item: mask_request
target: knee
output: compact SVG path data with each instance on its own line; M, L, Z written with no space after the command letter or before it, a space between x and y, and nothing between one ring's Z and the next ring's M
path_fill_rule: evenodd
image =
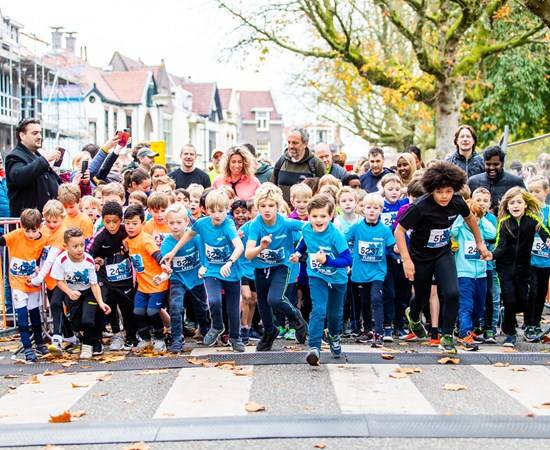
M160 309L154 308L148 308L147 307L146 314L148 317L152 317L158 315L160 315Z
M134 315L139 316L145 316L146 314L146 309L144 308L139 307L135 307L134 310Z

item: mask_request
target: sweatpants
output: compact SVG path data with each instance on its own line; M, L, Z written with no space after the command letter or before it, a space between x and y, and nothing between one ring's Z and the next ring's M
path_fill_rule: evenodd
M240 280L236 281L229 281L211 277L204 277L204 283L211 314L212 323L212 327L217 330L223 330L224 328L222 305L222 289L224 292L224 297L228 319L229 331L230 338L237 339L240 337Z
M502 320L502 332L507 335L516 335L516 313L525 309L525 305L529 289L529 272L524 270L517 272L512 272L513 268L508 268L504 269L497 267L501 289L501 296L504 308L504 314Z
M372 319L374 319L375 333L379 335L383 334L384 322L384 312L385 302L383 298L383 293L384 281L371 281L373 282L361 283L353 282L353 289L359 300L361 313L363 318L363 325L365 333L372 330Z
M121 331L120 326L120 319L118 313L119 308L122 318L122 322L127 339L136 341L137 326L134 315L134 304L135 290L131 286L125 287L118 287L106 282L100 283L102 296L106 304L110 305L111 313L107 317L111 326L112 333L118 333Z
M485 307L485 303L487 291L487 280L485 277L479 278L473 278L459 277L458 281L460 293L459 302L459 335L462 339L477 326L481 317L483 317Z
M528 301L525 316L525 326L540 326L543 311L545 302L548 292L548 286L550 274L550 267L536 267L532 266L531 271L531 286L529 292Z
M308 342L310 348L318 348L320 351L325 322L325 318L327 320L329 335L335 337L339 335L342 326L343 306L344 297L346 292L347 284L334 284L328 283L321 278L309 276L309 280L312 302L312 309L309 322L309 338Z
M104 315L98 305L90 288L81 292L80 297L76 300L70 300L68 296L64 296L64 301L68 308L68 317L71 323L71 328L76 331L82 331L83 338L82 343L86 345L93 345L101 340L102 326Z

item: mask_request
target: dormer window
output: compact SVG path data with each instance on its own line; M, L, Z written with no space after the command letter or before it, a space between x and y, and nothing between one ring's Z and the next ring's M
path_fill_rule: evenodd
M269 112L267 111L257 111L255 112L255 116L257 127L257 131L269 131Z

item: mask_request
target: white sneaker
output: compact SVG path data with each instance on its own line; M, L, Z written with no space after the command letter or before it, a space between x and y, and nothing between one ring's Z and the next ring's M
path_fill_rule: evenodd
M121 333L116 333L111 339L109 349L111 351L120 351L124 349L124 340Z
M166 347L164 339L153 339L153 351L156 353L162 353L166 351Z
M58 355L62 354L63 350L62 344L63 340L63 337L58 335L54 335L52 338L52 342L48 345L48 350L51 354Z
M149 340L140 340L135 348L135 351L140 352L146 349L151 346L151 341Z
M92 346L90 345L82 344L81 346L80 359L91 359L92 357Z
M73 345L78 345L79 341L77 337L74 335L72 336L67 338L63 338L64 342L66 342Z

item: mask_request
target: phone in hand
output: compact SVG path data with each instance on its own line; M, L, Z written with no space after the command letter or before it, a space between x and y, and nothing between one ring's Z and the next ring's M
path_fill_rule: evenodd
M66 151L64 148L58 147L57 149L60 153L60 157L54 162L53 166L56 167L60 167L63 161L64 155Z
M88 169L88 160L83 160L81 164L81 172L84 176L85 173Z
M126 146L130 137L130 134L129 129L125 129L124 131L117 131L116 135L119 137L119 141L118 144L119 146L124 147Z

